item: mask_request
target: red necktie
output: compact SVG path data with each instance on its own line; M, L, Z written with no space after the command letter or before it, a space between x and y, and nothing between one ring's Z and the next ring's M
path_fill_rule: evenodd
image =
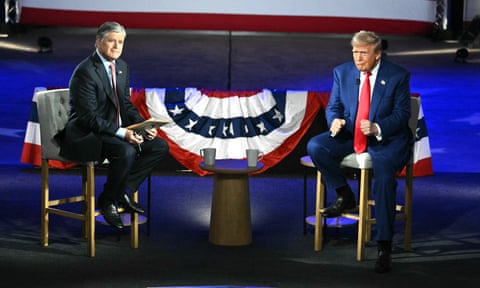
M120 109L119 100L116 87L116 78L115 65L112 61L110 64L111 72L112 87L115 95L117 115L116 122L118 126L120 123Z
M361 90L356 118L355 124L354 139L354 149L357 154L359 154L365 151L367 146L367 136L362 133L360 127L360 121L365 119L369 120L370 100L370 82L369 77L372 73L367 71L365 74L366 76Z

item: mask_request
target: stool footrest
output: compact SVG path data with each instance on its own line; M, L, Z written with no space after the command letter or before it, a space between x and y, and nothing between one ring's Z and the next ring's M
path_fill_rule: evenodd
M340 217L331 218L327 218L326 223L327 226L330 227L340 228L346 226L356 224L356 220L340 216ZM315 215L310 216L306 217L305 222L310 225L315 226L316 222L315 217Z
M121 214L120 215L121 219L124 226L131 226L131 215L128 213L123 213ZM105 225L109 225L101 214L95 217L96 222L98 222ZM138 224L143 224L147 223L148 219L147 217L142 215L138 215Z

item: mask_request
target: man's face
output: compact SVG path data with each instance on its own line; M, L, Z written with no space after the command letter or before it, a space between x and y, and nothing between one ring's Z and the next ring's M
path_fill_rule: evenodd
M121 56L123 48L125 37L126 36L122 33L115 32L111 32L107 34L101 39L97 38L96 41L96 46L99 52L103 57L109 61L116 60Z
M379 61L381 56L381 52L379 51L375 52L373 45L366 45L364 46L354 46L352 50L353 58L355 64L358 70L363 72L367 71L371 71Z

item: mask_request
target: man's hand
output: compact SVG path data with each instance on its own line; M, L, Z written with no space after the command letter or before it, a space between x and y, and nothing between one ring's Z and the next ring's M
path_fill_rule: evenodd
M139 144L143 143L144 140L142 136L138 134L134 131L129 129L127 129L125 137L125 139L128 143L135 144Z
M146 140L153 140L157 135L157 129L155 128L151 128L143 130L145 131L145 136Z
M335 137L343 128L345 126L346 122L344 119L336 118L332 121L332 123L330 128L331 136L331 137Z
M375 123L368 120L361 120L360 123L360 128L363 134L369 136L371 135L376 136L380 133L379 132L377 128L377 124L376 126Z

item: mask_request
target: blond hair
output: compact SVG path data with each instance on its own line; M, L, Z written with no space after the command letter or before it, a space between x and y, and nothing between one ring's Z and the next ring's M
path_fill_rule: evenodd
M382 51L382 41L381 37L374 32L370 31L361 30L353 35L351 42L352 47L359 46L373 45L376 52L381 51Z

